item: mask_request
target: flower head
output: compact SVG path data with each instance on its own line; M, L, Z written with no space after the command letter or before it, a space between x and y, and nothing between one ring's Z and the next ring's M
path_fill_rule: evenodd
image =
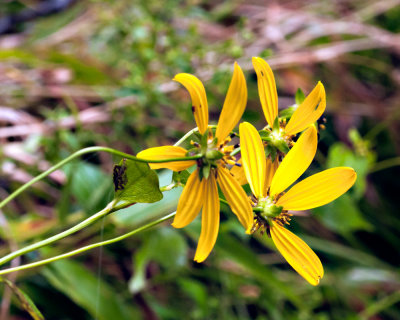
M273 164L270 159L265 157L263 144L257 130L250 123L242 123L239 128L243 167L247 180L254 196L253 209L256 214L252 232L259 228L266 229L269 233L277 248L292 267L312 285L317 285L323 276L323 268L319 259L315 254L302 240L283 227L290 222L291 216L288 210L307 210L326 204L334 200L347 191L355 183L356 175L354 169L347 167L340 167L329 169L313 175L294 185L285 193L284 191L290 186L301 176L311 163L315 155L317 147L317 133L314 126L309 127L300 137L293 147L283 159L282 163L278 166Z
M182 84L189 92L192 102L192 109L199 133L198 141L192 141L193 148L188 151L183 148L175 146L167 146L152 148L140 152L137 156L141 158L159 160L176 157L183 157L188 154L198 155L202 156L196 161L194 160L149 164L152 169L166 168L176 171L184 170L196 164L197 168L190 176L180 197L175 218L172 225L177 228L184 227L193 221L202 209L202 226L198 245L194 259L199 262L205 261L215 244L218 233L220 208L217 183L235 215L249 234L253 223L253 213L245 192L226 167L227 164L234 164L234 158L230 156L233 146L226 145L230 140L229 134L238 122L244 111L247 101L247 89L244 75L239 65L235 63L233 75L216 129L215 136L208 125L208 106L205 88L198 78L190 74L182 73L175 76L174 80Z

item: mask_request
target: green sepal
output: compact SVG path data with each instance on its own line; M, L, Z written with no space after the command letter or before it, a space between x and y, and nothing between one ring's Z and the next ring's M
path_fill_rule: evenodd
M295 101L297 105L300 105L305 99L306 98L304 92L299 88L298 88L295 95Z
M266 157L270 156L272 162L276 160L275 159L277 155L277 151L275 147L269 144L268 144L265 149L265 155Z
M124 201L130 203L152 203L161 200L163 196L159 189L159 184L158 177L154 170L151 170L148 164L126 159L123 159L119 164L114 166L113 178L115 190L115 194L114 198L119 201Z
M260 129L259 134L262 140L266 141L270 141L270 137L271 131L267 130L261 130Z
M207 165L207 166L202 167L200 171L201 173L202 178L208 179L209 176L211 171L211 165Z
M280 127L279 124L279 117L277 116L274 121L273 126L273 130L276 131L274 130L278 131Z
M200 143L202 147L203 147L207 146L208 136L208 130L210 129L207 129L201 137Z
M274 143L275 147L280 151L286 154L288 153L290 149L289 148L288 144L283 140L279 140Z
M176 185L180 184L185 185L190 175L189 171L187 170L182 170L184 171L177 172L173 172L172 177L172 182L178 184Z
M196 130L193 134L193 138L196 138L193 140L198 140L196 141L200 143L203 135L199 132L197 131Z
M279 113L279 116L282 118L288 119L291 118L291 117L295 111L296 110L296 106L293 106L289 107L283 110Z

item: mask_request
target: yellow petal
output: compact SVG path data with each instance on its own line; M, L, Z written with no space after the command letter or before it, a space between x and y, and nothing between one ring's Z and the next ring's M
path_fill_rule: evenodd
M285 129L285 133L289 135L293 135L297 133L302 131L311 125L320 118L325 110L326 106L326 98L324 86L319 82L312 91L306 98L303 102L296 110L289 121Z
M253 224L253 212L247 195L241 186L235 178L231 174L228 169L224 168L218 168L218 173L217 180L220 187L233 212L238 218L240 222L246 230L249 234Z
M194 114L195 120L198 127L200 133L202 134L206 131L208 124L208 106L205 88L200 80L196 77L190 74L184 73L180 73L175 76L173 80L180 83L188 90L192 100L192 110Z
M198 262L202 262L207 258L214 246L217 238L219 228L220 214L220 205L217 186L215 178L213 173L211 173L208 179L202 179L206 180L205 191L205 199L203 208L202 213L202 221L201 232L194 260Z
M234 71L224 104L221 113L218 123L216 134L219 143L223 142L239 121L243 113L246 106L247 100L247 90L246 81L243 73L239 65L235 61L234 67Z
M200 181L198 169L190 175L190 176L184 188L178 203L177 211L173 222L172 226L176 228L181 228L186 226L193 221L202 208L204 202L205 192L206 179L202 179L202 181Z
M266 161L266 172L265 185L265 189L267 189L270 187L272 179L275 174L277 170L279 165L279 160L277 156L274 161L273 163L270 158L267 158Z
M283 191L292 184L295 180L301 176L311 163L315 155L317 147L317 133L315 128L313 125L303 133L295 144L285 157L279 166L272 180L271 184L270 195L273 196Z
M257 75L258 90L260 99L264 114L268 124L269 124L272 129L274 121L278 114L278 99L275 81L273 73L268 63L261 58L257 57L252 58L253 65Z
M258 198L266 196L265 180L266 174L266 160L264 151L264 147L258 132L250 123L246 122L240 124L239 128L240 136L241 153L244 171L248 182L254 195Z
M313 175L294 185L291 189L278 200L277 205L283 206L285 210L305 210L321 206L334 200L346 192L356 182L357 175L353 168L345 167L338 167L336 168L329 169Z
M160 160L172 158L182 158L186 156L187 151L183 148L175 146L163 146L157 147L147 149L140 152L137 155L138 158L149 160ZM196 160L190 160L186 161L179 161L160 163L149 163L150 168L155 169L166 168L175 171L181 171L186 169L196 164Z
M324 274L322 265L318 257L313 251L305 242L288 230L273 222L270 231L272 239L277 248L290 265L305 279L311 284L315 286L318 285Z
M244 185L248 183L247 181L243 167L244 166L233 166L230 171L231 173L234 177L239 183L240 185ZM242 159L238 159L237 163L242 165Z

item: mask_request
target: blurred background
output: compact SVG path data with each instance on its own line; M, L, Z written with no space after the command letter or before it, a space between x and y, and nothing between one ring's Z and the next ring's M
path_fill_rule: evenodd
M222 222L216 247L204 264L198 264L192 261L200 227L199 218L187 228L176 230L167 223L119 243L43 267L6 276L29 296L47 319L400 319L400 232L399 197L400 181L400 0L279 1L112 0L0 0L0 199L4 198L34 176L81 148L96 145L109 146L131 154L152 146L172 144L194 125L188 93L170 80L179 72L193 73L203 81L208 95L211 121L216 123L231 77L234 61L238 61L247 76L249 100L243 119L252 122L260 129L266 124L258 97L256 77L251 64L251 56L265 57L275 73L281 109L292 105L297 87L308 94L320 79L327 91L326 129L321 131L318 153L307 175L332 167L344 165L354 167L359 175L356 185L346 194L332 203L296 217L289 227L316 251L325 267L325 275L319 287L313 287L290 268L265 235L246 236L227 206L221 205ZM6 206L0 214L0 256L61 231L103 208L113 196L112 169L118 159L106 154L94 154L75 161L34 186ZM136 205L108 217L101 222L55 244L12 261L14 266L62 253L84 245L114 237L175 210L181 187L167 193L161 202L151 205ZM16 295L0 283L1 319L31 319ZM171 182L171 172L160 172L160 186Z

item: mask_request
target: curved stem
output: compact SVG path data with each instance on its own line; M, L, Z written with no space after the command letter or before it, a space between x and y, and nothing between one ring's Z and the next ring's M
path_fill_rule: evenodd
M231 152L231 154L229 155L234 156L240 152L241 150L241 148L239 147L235 149Z
M396 166L400 166L400 157L394 157L396 158L387 159L376 163L374 167L369 171L369 173L373 173L378 171L390 168Z
M40 266L59 260L67 258L86 251L92 249L102 246L114 243L125 239L142 231L144 231L169 219L173 217L177 212L173 212L157 220L151 222L145 225L125 234L121 236L117 237L104 241L89 245L72 251L67 253L43 260L17 267L0 270L0 275L2 275L17 271L28 269L34 267Z
M190 157L174 158L158 160L151 160L141 159L134 156L111 148L95 146L82 149L74 153L65 159L50 168L19 188L0 203L0 209L32 185L50 174L74 159L88 153L102 151L132 160L140 162L151 163L160 163L176 161L194 160L200 158L200 155ZM17 257L50 244L82 229L109 214L129 206L131 204L123 204L117 207L116 206L116 200L112 200L105 208L69 229L44 240L38 242L11 253L0 259L0 265L1 265ZM194 132L198 130L198 128L194 128L184 135L175 145L176 146L180 144L190 136ZM35 263L40 263L40 261Z
M179 146L181 144L189 137L195 132L198 131L198 127L194 128L188 132L180 139L173 145L175 146Z
M95 222L101 218L111 213L124 208L132 204L123 204L117 207L115 206L116 204L115 199L102 210L91 216L83 221L72 227L64 231L46 239L30 245L13 252L5 256L0 259L0 265L1 265L17 257L50 244L54 242L64 238L71 234L76 232Z
M88 153L97 152L101 151L116 155L132 160L140 162L151 163L159 163L190 160L195 160L201 157L200 155L195 156L191 157L173 158L160 160L150 160L138 158L134 156L111 148L105 147L96 146L94 147L90 147L79 150L50 168L48 170L37 176L19 188L5 199L0 202L0 209L6 205L10 201L16 197L32 185L50 174L74 159Z

